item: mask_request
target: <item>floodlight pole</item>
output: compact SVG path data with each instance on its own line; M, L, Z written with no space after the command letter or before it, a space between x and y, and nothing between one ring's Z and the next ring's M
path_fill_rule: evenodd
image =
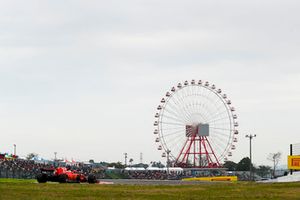
M256 134L252 135L251 133L250 135L246 135L246 138L249 138L250 148L250 168L249 166L250 174L250 181L253 181L252 172L252 140L255 136L256 138Z
M169 179L169 166L170 164L169 155L171 151L170 151L168 148L166 152L167 154L167 179Z
M16 157L16 144L13 144L14 148L14 154Z

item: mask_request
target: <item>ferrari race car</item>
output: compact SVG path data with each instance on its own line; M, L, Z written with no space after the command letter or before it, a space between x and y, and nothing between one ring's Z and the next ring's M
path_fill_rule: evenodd
M68 168L64 167L60 167L56 168L42 168L40 173L37 176L37 181L40 183L46 183L47 181L63 183L82 183L86 182L91 183L97 183L97 180L95 175L94 174L90 174L87 176L86 176L83 174L74 170L69 170Z

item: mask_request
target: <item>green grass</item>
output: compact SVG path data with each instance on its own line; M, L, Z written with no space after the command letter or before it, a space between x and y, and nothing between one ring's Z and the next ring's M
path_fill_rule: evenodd
M236 183L202 184L199 185L163 186L111 185L106 185L72 184L53 184L49 183L45 184L37 184L35 180L22 180L0 179L0 200L21 199L27 200L42 199L85 199L89 200L96 199L146 199L159 200L170 199L174 200L181 199L231 199L229 200L238 199L281 199L300 199L300 183L267 183L269 184L240 182Z
M0 178L0 183L35 183L38 181L35 179L20 179L4 178Z

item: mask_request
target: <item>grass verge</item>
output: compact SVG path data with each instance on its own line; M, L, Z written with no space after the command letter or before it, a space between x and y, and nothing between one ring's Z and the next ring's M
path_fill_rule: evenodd
M30 200L41 199L90 199L88 200L97 199L148 199L155 200L168 199L172 200L176 199L187 199L191 200L196 199L257 199L300 199L300 183L252 183L244 182L232 183L212 184L190 185L156 185L101 185L96 184L92 185L86 184L53 184L49 183L43 184L37 184L35 180L20 180L0 179L0 199L10 200L13 199L26 199Z

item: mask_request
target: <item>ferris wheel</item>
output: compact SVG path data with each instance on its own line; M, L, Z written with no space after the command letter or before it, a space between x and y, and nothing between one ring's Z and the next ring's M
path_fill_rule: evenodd
M232 157L232 152L236 149L237 137L238 133L237 126L238 128L237 116L235 113L235 109L232 105L231 100L219 89L215 85L208 82L198 81L192 80L191 82L187 81L178 84L165 94L157 108L154 125L155 128L154 133L156 136L155 140L158 150L162 151L162 157L168 156L173 166L183 167L204 168L218 168L222 167L222 161L227 161L228 157Z

